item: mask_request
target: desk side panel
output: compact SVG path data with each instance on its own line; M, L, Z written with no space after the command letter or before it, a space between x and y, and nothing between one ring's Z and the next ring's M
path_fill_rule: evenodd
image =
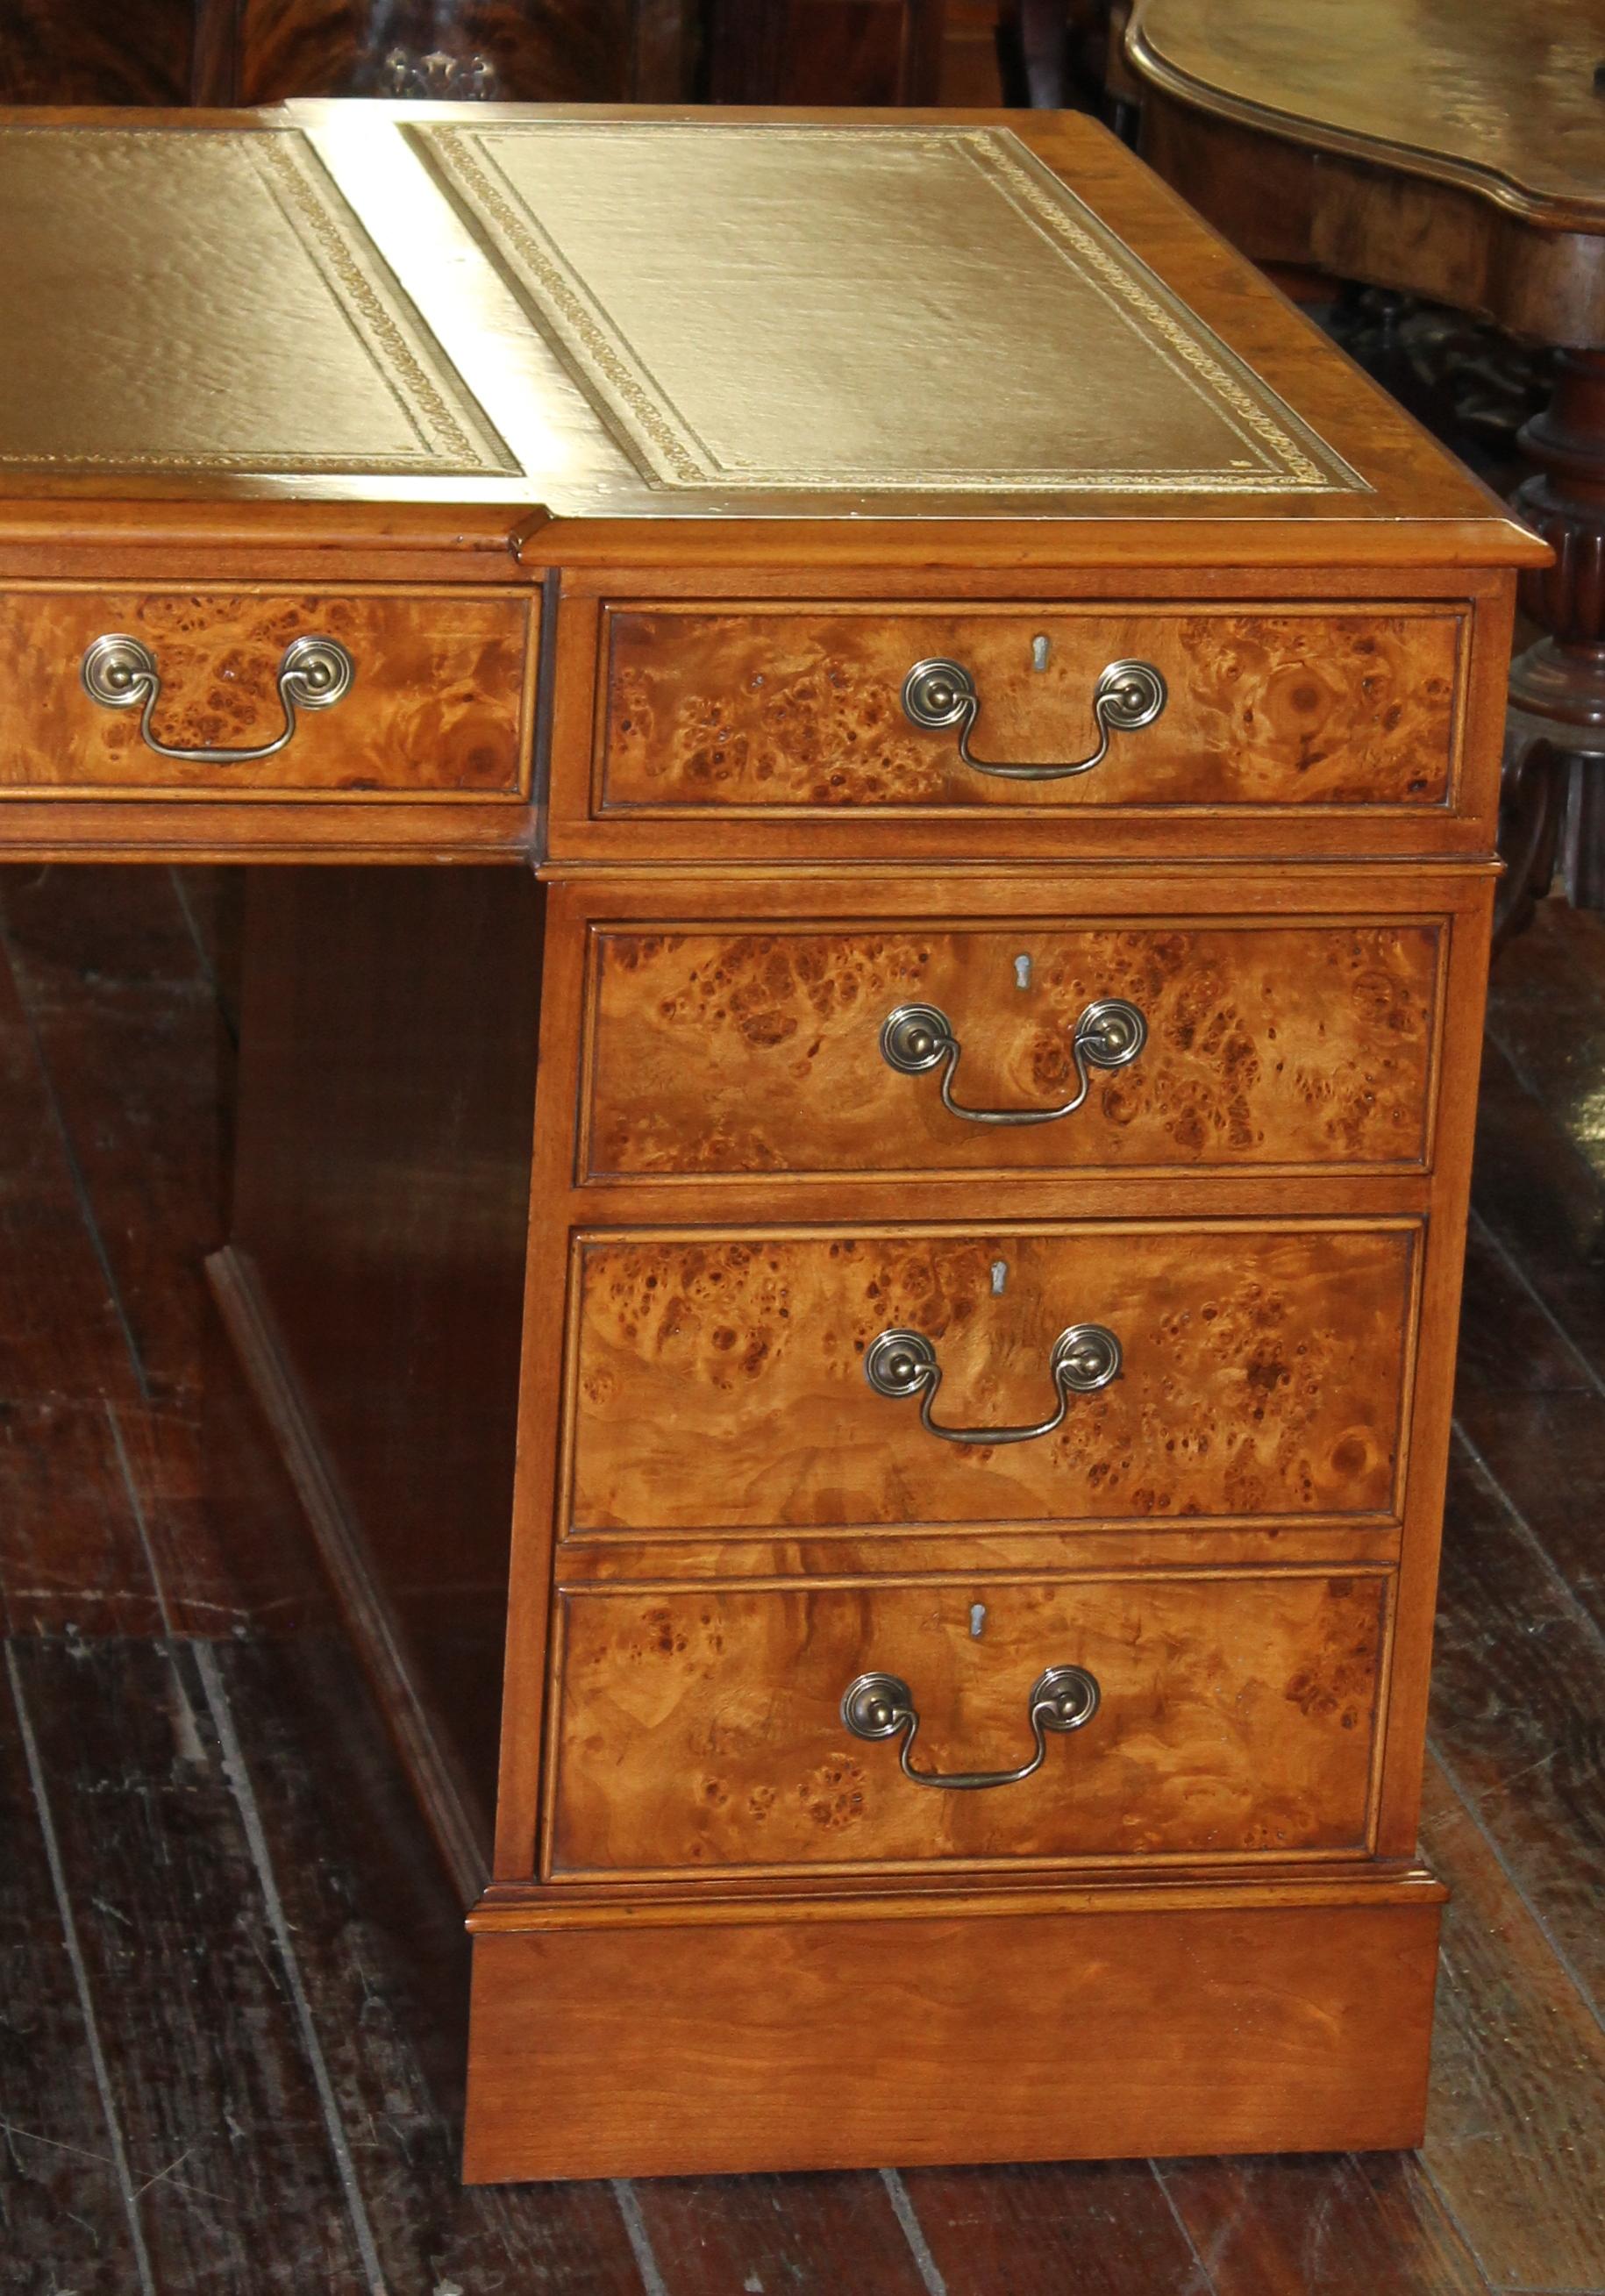
M485 1875L500 1699L539 979L539 890L523 872L327 869L257 872L249 892L237 1160L231 1246L214 1273L222 1303L291 1463L354 1633L457 1881L471 1891Z

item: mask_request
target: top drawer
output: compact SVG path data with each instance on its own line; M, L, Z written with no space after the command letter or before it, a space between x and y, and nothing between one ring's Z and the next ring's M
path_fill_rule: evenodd
M695 808L782 816L889 808L932 814L991 808L1044 815L1074 809L1443 808L1452 799L1461 713L1466 613L1454 606L1226 605L619 605L606 610L602 630L594 810L670 816Z
M17 585L0 592L0 796L174 794L247 796L517 796L528 783L534 676L533 629L539 593L486 590L124 589Z

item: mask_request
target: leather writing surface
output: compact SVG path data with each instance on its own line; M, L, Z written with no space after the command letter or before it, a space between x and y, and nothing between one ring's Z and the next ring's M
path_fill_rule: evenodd
M703 123L552 119L407 128L639 466L659 486L1170 495L1339 492L1363 483L1006 128Z
M457 478L518 470L296 131L269 128L0 127L0 467L50 473L61 470L170 474L295 472Z

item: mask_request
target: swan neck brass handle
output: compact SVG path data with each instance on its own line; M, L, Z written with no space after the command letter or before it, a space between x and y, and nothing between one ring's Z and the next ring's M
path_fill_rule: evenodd
M938 1773L913 1768L911 1758L921 1718L907 1684L891 1674L872 1671L857 1677L843 1694L840 1710L845 1727L856 1738L872 1741L900 1736L899 1761L903 1775L917 1785L947 1791L985 1790L1020 1783L1034 1775L1046 1758L1046 1733L1066 1734L1085 1726L1097 1712L1101 1699L1100 1685L1092 1674L1077 1665L1060 1665L1046 1669L1031 1693L1028 1718L1034 1737L1034 1751L1021 1766L1010 1770L967 1773Z
M896 1328L883 1332L870 1344L865 1359L865 1376L875 1393L894 1398L921 1396L921 1423L928 1432L945 1440L968 1446L1007 1445L1052 1435L1065 1420L1073 1394L1096 1391L1110 1383L1120 1373L1123 1355L1117 1336L1104 1326L1091 1324L1069 1326L1053 1342L1049 1368L1059 1401L1050 1417L1028 1425L967 1429L938 1424L931 1414L943 1374L933 1345L922 1333Z
M940 1090L943 1105L953 1116L979 1124L1024 1127L1058 1120L1080 1110L1090 1090L1092 1069L1115 1070L1136 1059L1145 1046L1148 1027L1141 1010L1123 999L1098 999L1085 1007L1074 1026L1071 1050L1077 1078L1077 1090L1060 1105L1045 1109L988 1110L965 1106L954 1097L954 1083L962 1053L962 1045L945 1013L934 1006L920 1004L897 1007L882 1025L880 1042L882 1059L897 1072L913 1076L944 1062Z
M140 736L152 753L175 763L234 765L266 759L285 749L297 730L297 711L332 709L348 693L356 675L350 653L336 640L308 635L294 638L285 649L275 680L285 724L276 737L263 745L242 748L171 746L154 732L153 718L163 687L156 658L142 642L126 635L108 634L96 638L85 653L81 667L82 684L92 702L109 709L141 709Z
M1049 782L1082 775L1098 766L1108 753L1111 734L1134 732L1156 721L1167 705L1167 691L1163 676L1152 663L1120 660L1106 666L1094 683L1092 709L1099 740L1092 753L1077 760L1036 765L983 760L972 754L969 742L982 704L973 676L962 665L943 658L918 661L907 674L901 693L902 708L911 723L923 731L959 728L958 754L962 763L979 772L1021 782Z

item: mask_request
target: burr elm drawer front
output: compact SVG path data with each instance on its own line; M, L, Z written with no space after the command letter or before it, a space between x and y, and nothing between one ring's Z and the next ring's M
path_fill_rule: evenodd
M1011 1524L1168 1517L1241 1521L1394 1517L1406 1370L1412 1358L1418 1223L1081 1224L970 1230L628 1234L578 1239L570 1271L568 1510L570 1534Z
M474 590L139 589L16 587L0 593L0 796L181 794L200 797L517 797L528 784L533 723L535 594Z
M1449 802L1457 742L1465 614L1447 607L1044 605L970 607L618 603L602 619L594 808L601 814L717 808L764 815L864 808L933 813L975 808L1376 808L1420 811Z
M1242 1858L1361 1851L1366 1841L1375 1723L1390 1582L1387 1573L1325 1571L992 1583L690 1587L569 1593L561 1599L549 1870L553 1875L948 1860Z
M579 1152L581 1177L1236 1168L1420 1168L1426 1159L1443 927L1429 921L1266 923L1181 920L1126 927L1015 922L958 928L938 918L826 930L807 925L597 927L590 940L588 1099Z

